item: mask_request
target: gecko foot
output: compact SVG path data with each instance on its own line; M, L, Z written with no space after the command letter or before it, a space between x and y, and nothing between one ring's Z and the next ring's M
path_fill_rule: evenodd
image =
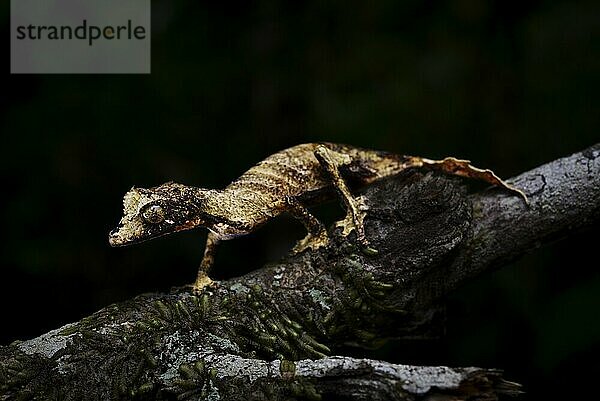
M349 235L352 230L354 230L358 233L363 232L364 219L366 216L366 210L368 210L368 207L363 196L359 196L352 199L353 203L353 210L348 210L348 211L344 219L339 221L335 223L335 226L342 228L342 235L346 237Z
M309 233L306 237L298 241L294 247L292 251L293 254L297 254L302 252L310 248L312 250L316 250L329 244L329 238L326 231L324 229L316 235L314 235Z
M342 234L345 238L354 230L357 236L357 240L360 244L363 252L367 255L375 255L379 252L370 246L369 241L368 241L364 232L364 221L368 207L363 196L353 198L353 209L349 210L344 219L335 223L335 226L342 228Z
M203 272L199 272L198 276L196 280L191 286L192 293L193 292L197 294L202 292L204 288L215 284L215 283L207 274Z

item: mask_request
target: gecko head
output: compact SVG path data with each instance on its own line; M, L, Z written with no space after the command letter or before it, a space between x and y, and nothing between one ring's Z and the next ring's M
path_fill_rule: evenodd
M202 205L202 190L175 183L169 182L156 187L147 189L143 188L133 188L124 195L123 202L123 216L118 225L109 235L109 242L111 246L116 247L137 243L179 231L185 230L200 226L204 223L200 215L200 209Z

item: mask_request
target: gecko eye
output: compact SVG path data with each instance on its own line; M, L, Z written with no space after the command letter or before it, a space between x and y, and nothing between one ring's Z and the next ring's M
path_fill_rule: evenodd
M142 212L142 216L145 221L149 223L155 224L160 223L164 220L165 214L163 208L159 205L151 205Z

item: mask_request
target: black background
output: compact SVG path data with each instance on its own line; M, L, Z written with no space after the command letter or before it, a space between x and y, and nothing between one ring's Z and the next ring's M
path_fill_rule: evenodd
M203 187L223 187L264 156L296 143L326 140L434 158L450 155L470 159L478 166L492 168L503 178L582 149L597 141L600 118L600 3L593 1L388 1L362 2L248 2L244 5L159 1L152 2L152 75L44 75L26 76L10 75L7 56L1 84L1 224L0 344L33 337L142 292L161 291L192 281L203 250L205 231L195 230L128 248L112 249L107 245L107 233L120 219L122 195L133 185L149 187L171 180ZM441 340L411 344L392 343L377 351L354 353L401 363L503 368L507 378L523 383L530 399L584 392L594 379L594 369L584 369L582 364L598 362L600 331L598 316L600 281L597 258L598 227L535 251L515 263L470 283L450 297L447 335ZM219 280L241 274L282 256L303 233L299 225L283 217L251 235L222 245L214 274ZM9 38L9 7L6 1L0 12L4 37Z

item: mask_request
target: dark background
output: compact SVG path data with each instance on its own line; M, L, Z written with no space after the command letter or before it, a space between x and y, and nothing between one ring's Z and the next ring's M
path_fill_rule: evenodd
M589 146L600 139L600 2L458 0L454 1L288 2L259 1L237 6L165 1L153 1L152 74L103 76L10 76L7 56L1 84L1 225L0 344L30 338L142 292L161 291L192 281L203 249L205 232L198 230L119 250L107 245L107 234L121 216L121 196L132 186L153 186L169 180L205 187L222 187L267 155L296 143L325 140L436 158L450 155L473 160L477 166L492 168L504 178ZM530 399L584 392L598 372L581 366L598 361L600 339L599 308L600 278L597 259L598 227L535 251L515 263L469 284L450 298L447 336L437 341L407 345L393 343L373 353L355 353L402 363L503 368L507 378L523 383ZM227 242L220 248L214 276L227 279L281 256L303 234L299 224L280 218L250 236ZM9 37L9 8L5 1L1 28L5 38Z

